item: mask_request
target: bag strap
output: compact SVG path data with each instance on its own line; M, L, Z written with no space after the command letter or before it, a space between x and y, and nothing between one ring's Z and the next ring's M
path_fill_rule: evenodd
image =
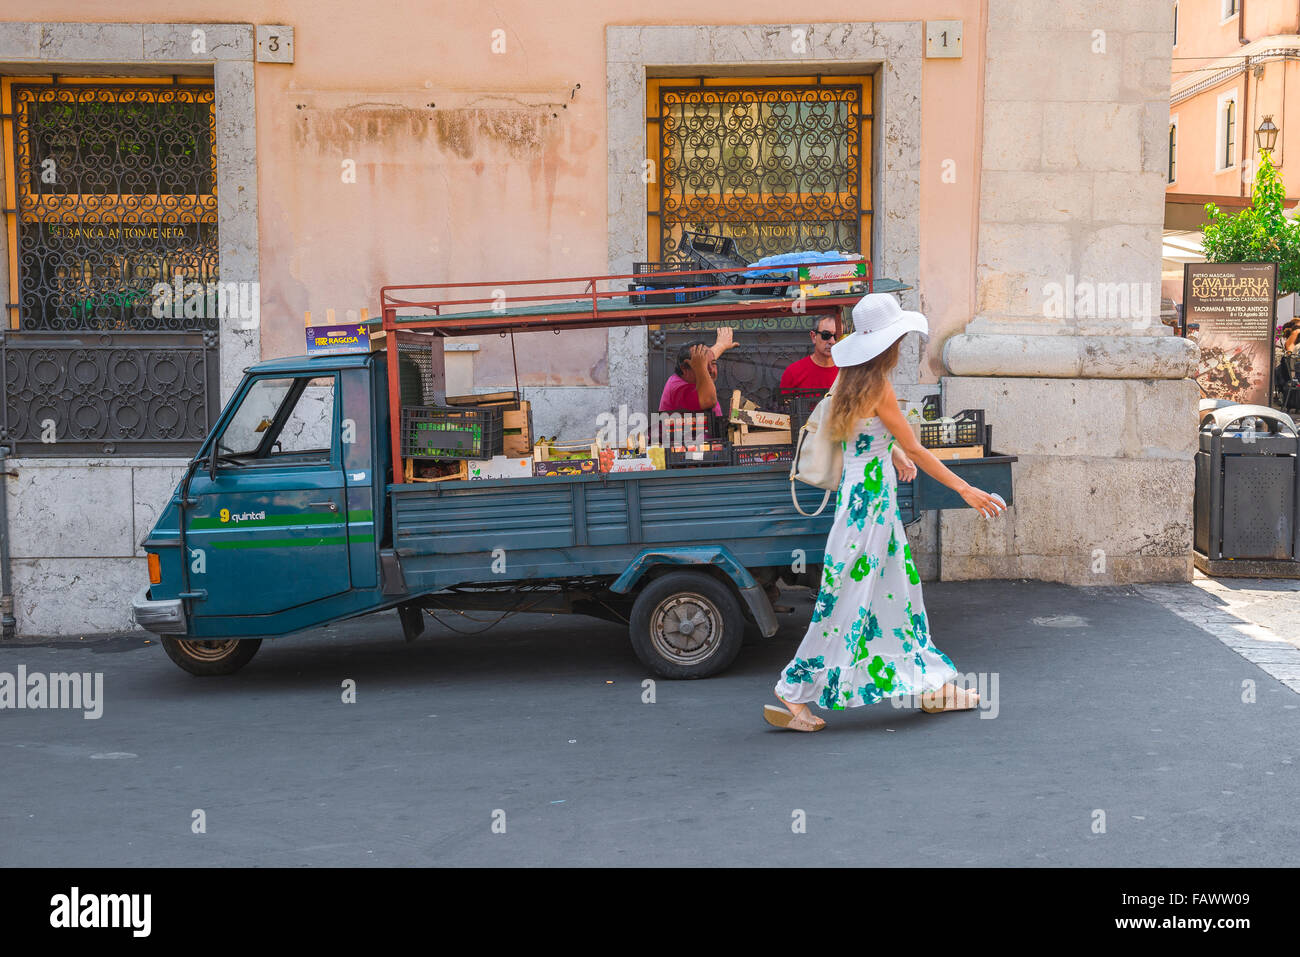
M830 489L825 490L823 499L814 513L807 513L802 510L798 502L795 484L795 480L791 479L791 492L792 500L795 510L801 515L805 517L817 517L824 509L829 501Z
M804 517L817 517L824 509L829 501L830 489L825 490L822 502L812 514L802 511L797 498L797 494L795 473L801 449L808 433L806 424L800 429L798 442L792 459L789 479L791 492L792 502L796 511Z

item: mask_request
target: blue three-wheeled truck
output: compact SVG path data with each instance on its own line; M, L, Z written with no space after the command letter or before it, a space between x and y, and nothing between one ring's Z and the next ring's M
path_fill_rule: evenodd
M541 294L519 289L524 283L384 287L380 317L370 322L370 352L268 360L252 365L185 473L145 543L150 581L133 600L136 622L157 634L172 661L195 675L230 675L252 659L262 640L385 609L395 609L408 641L422 633L426 609L571 612L627 623L636 655L656 675L672 678L705 677L725 669L739 652L747 625L770 638L778 625L766 591L776 580L816 587L833 505L818 517L804 517L792 507L788 465L696 468L424 483L404 480L398 422L404 373L417 358L423 396L446 395L442 345L445 337L523 332L636 325L705 324L799 312L836 318L859 297L839 294L791 299L748 295L733 285L694 303L648 303L646 297L602 289L632 280L629 276L547 281ZM925 509L965 507L960 498L922 473L915 482L899 484L898 506L906 522ZM948 462L977 486L1012 500L1010 455ZM798 485L801 507L811 513L823 499L820 489ZM498 286L515 292L504 307ZM888 280L875 280L876 291L889 291Z

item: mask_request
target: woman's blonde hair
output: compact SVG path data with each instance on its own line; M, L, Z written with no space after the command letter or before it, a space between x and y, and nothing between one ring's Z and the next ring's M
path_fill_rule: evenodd
M846 440L852 437L855 423L869 414L879 402L886 386L889 374L898 363L902 339L900 338L882 353L865 363L841 368L836 377L829 419L829 434L833 440Z

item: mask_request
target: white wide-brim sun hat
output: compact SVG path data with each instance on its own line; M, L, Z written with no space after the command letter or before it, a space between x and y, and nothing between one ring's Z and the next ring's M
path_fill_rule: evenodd
M863 364L885 352L893 343L909 332L916 332L928 337L928 323L924 315L918 312L903 310L893 295L881 293L865 295L852 309L854 331L833 345L831 351L833 361L838 368Z

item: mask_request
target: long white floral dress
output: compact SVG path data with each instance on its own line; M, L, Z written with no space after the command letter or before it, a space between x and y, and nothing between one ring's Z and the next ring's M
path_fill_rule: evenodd
M784 670L774 690L789 703L814 703L829 710L855 707L898 696L918 695L938 688L958 676L949 657L931 643L918 572L905 533L897 500L897 478L891 456L894 440L877 417L858 421L859 432L854 441L844 443L844 465L832 528L826 544L821 586L809 627L793 659Z

